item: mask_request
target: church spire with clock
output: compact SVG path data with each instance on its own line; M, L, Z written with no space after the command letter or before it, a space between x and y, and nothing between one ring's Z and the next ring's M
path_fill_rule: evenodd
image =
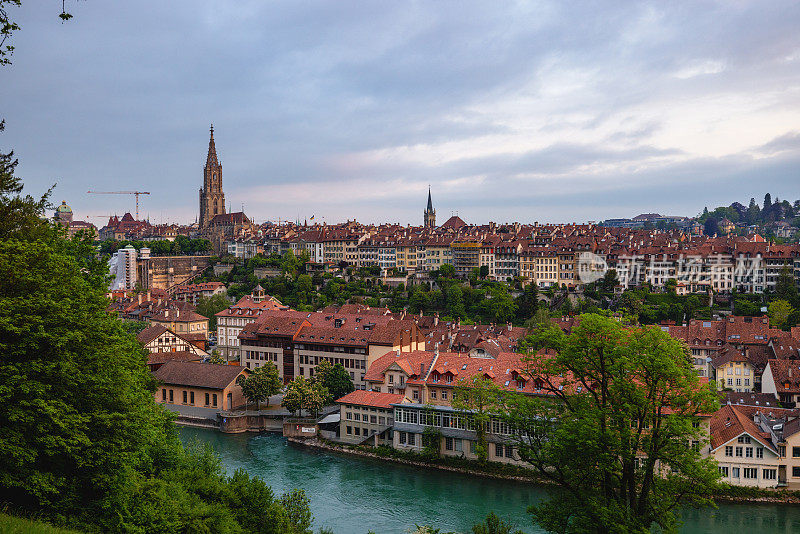
M212 123L210 131L210 138L207 159L204 169L204 180L203 187L200 191L200 212L199 225L200 229L204 229L208 228L212 219L217 215L226 213L224 194L222 186L222 166L217 157L214 139L214 129Z

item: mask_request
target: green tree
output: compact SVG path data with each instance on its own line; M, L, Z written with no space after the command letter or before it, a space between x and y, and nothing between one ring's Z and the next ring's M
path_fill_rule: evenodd
M332 398L326 387L318 382L312 383L308 382L304 389L304 393L301 405L303 409L310 413L315 417L317 417L322 408L331 402Z
M217 321L216 314L230 307L231 303L226 294L222 293L218 293L209 297L202 296L198 301L195 310L197 313L209 319L209 329L213 331L216 327Z
M302 393L297 384L296 385L297 378L287 385L281 404L281 405L293 415L302 410Z
M488 445L486 437L486 430L491 418L491 414L497 410L498 404L502 391L494 382L478 374L470 378L460 380L454 390L452 404L454 408L467 412L474 422L476 434L476 451L479 461L484 462L488 459Z
M785 328L787 320L794 311L793 307L787 301L780 299L771 302L768 307L768 314L770 318L770 322L773 327L780 328Z
M346 369L340 364L332 365L328 360L322 360L316 367L314 373L314 380L318 382L327 389L333 399L338 399L354 390L354 386L353 381Z
M524 323L533 316L539 306L538 297L538 287L536 283L531 282L526 285L521 295L516 299L517 311L517 318L519 323Z
M269 397L280 392L282 386L276 366L269 361L266 364L255 369L249 376L241 375L237 378L237 383L242 389L242 393L250 403L256 402L256 410L258 411L260 407L260 403L266 400L268 406Z
M222 365L226 364L226 362L221 356L218 349L213 349L209 358L209 363L211 364Z
M798 297L798 292L797 288L791 267L788 264L783 266L776 281L775 292L778 297L792 304L797 303Z
M529 377L539 381L547 396L504 395L506 416L516 433L513 442L521 459L556 486L549 500L531 507L534 521L546 530L567 533L649 532L652 526L669 531L676 529L675 510L683 506L709 506L720 474L713 460L701 457L699 449L707 439L700 427L698 416L719 409L715 392L699 382L684 345L656 327L626 328L610 318L590 314L581 316L580 323L567 335L557 327L543 328L525 341L531 351L526 363Z
M310 502L304 491L300 489L296 489L284 494L281 498L281 503L286 512L288 518L289 528L285 531L289 534L306 534L312 532L311 527L313 523L313 517L310 511Z
M524 534L521 530L516 529L513 525L502 520L495 514L492 511L486 518L484 522L473 525L472 530L472 534Z
M444 278L454 278L456 273L455 268L452 264L444 263L439 269L439 275Z

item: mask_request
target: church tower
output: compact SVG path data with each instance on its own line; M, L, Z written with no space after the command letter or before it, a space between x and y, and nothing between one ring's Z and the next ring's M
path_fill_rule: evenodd
M206 229L215 215L226 214L224 194L222 187L222 167L217 157L214 140L214 131L212 123L210 131L210 138L207 159L204 169L204 182L203 187L200 191L200 210L199 225L200 229Z
M424 213L424 227L427 229L434 229L436 226L436 213L432 205L431 192L429 186L429 192L428 196L427 207Z

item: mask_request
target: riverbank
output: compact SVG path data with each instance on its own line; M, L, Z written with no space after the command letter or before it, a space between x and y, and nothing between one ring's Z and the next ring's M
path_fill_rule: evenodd
M387 448L373 448L335 443L322 439L306 439L288 438L288 441L298 445L350 455L376 459L426 469L434 469L500 480L511 480L546 487L553 483L540 477L534 472L523 467L489 462L483 466L472 461L453 457L425 458L416 453L403 452ZM788 490L781 488L769 489L729 486L713 498L715 502L731 504L771 504L800 505L800 491Z

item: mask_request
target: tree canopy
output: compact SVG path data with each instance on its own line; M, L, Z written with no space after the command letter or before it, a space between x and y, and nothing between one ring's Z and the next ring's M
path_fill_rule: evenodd
M541 476L555 484L550 500L532 507L533 520L547 530L558 532L648 532L654 524L667 531L676 526L675 509L685 505L708 505L719 475L713 459L702 459L699 450L707 440L699 415L713 413L718 407L716 395L708 385L700 382L692 367L685 346L656 327L626 328L610 318L589 314L580 316L580 322L569 335L555 327L542 328L526 341L530 352L525 373L531 379L540 381L546 397L505 395L502 412L516 433L512 440L521 459L531 465Z

